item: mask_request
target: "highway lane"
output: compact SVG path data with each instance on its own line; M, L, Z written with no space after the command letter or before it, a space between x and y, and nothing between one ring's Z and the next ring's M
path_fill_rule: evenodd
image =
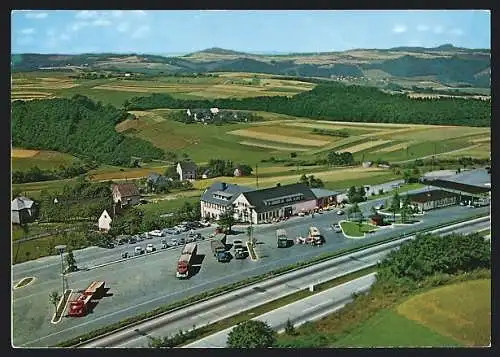
M266 313L252 319L265 322L276 331L282 332L288 319L296 326L299 326L306 321L315 321L344 307L348 302L352 301L352 293L363 293L369 290L371 286L376 280L376 274L372 273L345 283L340 285ZM234 326L184 346L183 348L225 348L228 336Z
M450 216L470 216L481 211L462 207L452 207L441 212L427 215L424 223L411 227L399 227L382 230L362 240L347 239L328 229L330 224L344 217L330 212L314 217L299 217L278 224L257 226L255 237L264 244L258 244L258 253L261 258L258 262L253 262L248 259L224 264L217 263L210 253L209 241L200 242L199 253L205 255L200 272L187 281L175 280L175 264L179 251L168 251L94 270L77 272L68 276L69 286L74 289L84 289L93 279L104 279L111 288L112 297L103 298L91 314L82 318L65 318L58 326L48 323L54 310L47 298L51 291L60 290L61 282L57 273L51 280L38 277L34 283L24 288L15 290L13 305L14 345L47 346L77 336L83 333L139 313L149 311L157 307L216 287L221 286L286 265L313 257L322 253L359 245L384 238L390 235L422 229L441 220L443 212L451 211ZM310 221L325 231L326 243L321 247L295 246L285 249L276 249L274 233L277 227L286 227L292 237L299 234L305 234ZM244 228L237 238L245 239Z
M180 329L187 330L192 329L193 325L202 326L231 316L240 312L260 305L264 303L308 287L312 283L316 284L350 272L355 271L374 264L381 259L391 250L396 248L401 243L391 242L378 247L370 248L364 251L337 258L291 273L265 281L201 303L134 326L116 334L85 344L86 347L148 347L148 335L159 336L165 336L175 334ZM467 229L476 230L481 230L488 225L488 221L481 220L476 223L467 223Z

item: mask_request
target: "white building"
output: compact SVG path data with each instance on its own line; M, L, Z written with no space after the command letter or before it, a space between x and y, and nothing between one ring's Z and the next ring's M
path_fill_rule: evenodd
M210 112L214 115L218 114L219 113L219 109L217 108L210 108Z
M222 182L216 182L204 191L200 199L201 211L201 217L211 219L219 219L220 215L227 211L231 208L234 201L242 192L251 191L254 189L233 184L229 184Z
M109 214L105 209L98 220L98 226L99 230L104 231L106 232L110 230L112 220Z

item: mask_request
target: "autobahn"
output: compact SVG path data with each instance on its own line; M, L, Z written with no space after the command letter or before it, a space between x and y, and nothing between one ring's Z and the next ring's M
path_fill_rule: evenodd
M69 339L98 328L205 291L235 282L326 253L357 246L399 235L423 230L451 220L464 219L481 213L488 214L489 207L474 209L457 206L427 213L419 224L383 229L363 239L347 239L329 229L331 225L344 217L331 212L311 217L296 217L281 223L255 226L255 236L261 244L257 245L259 260L255 262L248 259L224 264L217 263L211 255L208 241L199 242L199 253L203 259L200 271L189 280L183 281L175 279L175 264L180 250L175 249L148 256L69 274L67 280L70 288L77 290L83 289L93 280L105 280L113 296L101 299L91 315L80 318L65 318L57 325L50 324L53 308L48 299L50 292L61 290L60 257L49 257L13 266L13 283L27 276L33 276L37 279L28 286L12 291L13 305L13 342L15 346L49 346ZM304 234L311 223L318 226L327 238L324 246L316 248L298 245L285 249L276 249L274 231L278 228L286 228L291 238ZM114 249L90 248L74 252L78 266L90 268L117 260L123 251L131 251L134 246L126 245ZM381 200L373 200L360 205L366 214L370 214L370 208ZM239 234L233 238L245 239L245 227L235 226ZM142 243L159 244L160 237ZM205 236L214 228L200 231Z
M409 236L398 240L386 243L333 259L272 278L190 306L175 311L94 340L83 344L79 347L147 347L149 341L148 336L167 336L175 334L181 329L185 331L192 329L193 325L200 326L207 325L261 305L273 300L289 295L306 288L312 284L318 284L349 273L374 265L391 251L398 248L403 242L412 239L416 236ZM436 233L444 234L454 232L466 234L472 232L482 230L489 225L489 216L435 230ZM333 301L332 306L338 306L337 302ZM325 312L326 306L320 311ZM316 310L310 312L319 313Z

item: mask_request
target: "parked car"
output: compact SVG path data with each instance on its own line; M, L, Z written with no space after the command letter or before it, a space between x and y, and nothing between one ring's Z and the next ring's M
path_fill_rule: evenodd
M154 230L150 232L149 231L149 235L156 237L162 237L163 235L161 231L159 230Z
M128 252L122 252L121 257L124 258L128 258Z
M163 239L159 242L162 244L167 244L167 240L165 239Z
M376 205L373 207L377 210L380 210L384 208L384 207L383 203L381 203Z
M148 244L146 248L146 252L149 253L156 251L156 249L153 244Z
M137 245L134 249L134 255L137 255L135 256L139 255L144 254L144 249L142 247L138 246Z
M207 221L199 221L199 224L203 227L210 227L211 225L211 223Z
M185 232L189 230L189 228L183 225L178 225L174 227L176 229L180 231L181 232Z
M172 238L169 243L170 246L175 246L179 245L179 243L177 239L176 238Z
M178 241L179 243L177 244L182 245L186 244L186 241L184 237L180 237Z
M162 243L161 245L161 249L165 249L168 248L168 244L166 243Z
M108 243L105 243L105 248L107 248L111 249L115 247L114 243L110 242L106 242Z
M337 215L343 215L344 213L344 211L343 210L339 210L338 212L337 210Z
M189 236L186 241L187 243L196 242L196 238L193 236Z
M145 239L153 239L153 236L148 232L146 232L145 235Z
M333 230L338 233L342 232L342 230L339 224L334 224L333 226Z
M303 212L299 212L298 215L300 217L304 217L305 215L305 213Z
M146 235L144 234L139 234L141 235L137 235L137 241L144 241L144 240L146 237Z
M249 255L248 251L247 251L242 248L237 248L235 251L235 256L234 254L235 259L245 259Z
M131 237L128 241L129 244L133 244L137 243L137 239L135 237Z

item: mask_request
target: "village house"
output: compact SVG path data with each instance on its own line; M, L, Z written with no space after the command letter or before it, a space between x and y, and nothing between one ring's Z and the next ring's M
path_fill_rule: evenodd
M181 181L186 180L195 180L196 178L196 173L197 169L196 165L192 162L188 161L183 161L185 162L180 162L177 164L177 168L176 170L178 174Z
M457 204L458 199L458 195L452 192L440 190L432 190L408 195L410 203L418 208L418 210L422 212L428 210L440 208Z
M98 220L98 227L100 231L107 232L110 230L111 226L112 219L107 210L104 210Z
M150 173L146 179L146 187L151 187L152 191L155 191L158 186L161 185L166 184L170 181L172 181L172 179L166 177L154 172L155 173Z
M203 192L200 200L201 210L201 217L207 219L218 219L224 213L231 209L234 201L242 192L246 192L254 190L254 189L233 184L229 184L222 182L215 182Z
M112 188L113 202L121 207L127 206L136 205L140 202L140 195L139 191L137 187L134 183L123 183L119 184L112 184Z
M34 201L28 198L20 196L11 201L11 219L12 223L17 224L23 224L32 221L34 217L35 210Z

